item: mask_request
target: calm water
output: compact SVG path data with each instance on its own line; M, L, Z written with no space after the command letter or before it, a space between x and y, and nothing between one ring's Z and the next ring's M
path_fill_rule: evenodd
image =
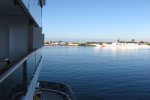
M71 86L77 98L77 100L150 100L150 49L116 49L108 48L84 47L44 47L43 50L43 67L41 71L40 78L40 80L46 80L60 82L67 84Z

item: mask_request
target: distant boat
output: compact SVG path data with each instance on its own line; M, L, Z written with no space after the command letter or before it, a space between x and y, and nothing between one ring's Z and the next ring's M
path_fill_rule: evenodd
M97 47L106 47L104 45L96 44L94 45Z

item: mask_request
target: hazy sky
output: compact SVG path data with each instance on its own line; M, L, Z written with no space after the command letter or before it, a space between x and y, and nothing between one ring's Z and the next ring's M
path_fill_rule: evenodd
M81 41L79 40L87 41L94 40L98 41L105 40L115 40L120 38L121 39L130 39L134 38L135 40L139 39L150 40L150 0L47 0L46 6L44 7L43 12L43 33L45 33L45 39L48 40L69 40L76 41L74 40Z

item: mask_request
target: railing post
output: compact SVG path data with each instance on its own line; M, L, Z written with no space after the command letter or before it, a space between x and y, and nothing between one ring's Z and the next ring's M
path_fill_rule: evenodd
M23 90L24 96L26 94L27 90L27 62L26 60L23 64Z

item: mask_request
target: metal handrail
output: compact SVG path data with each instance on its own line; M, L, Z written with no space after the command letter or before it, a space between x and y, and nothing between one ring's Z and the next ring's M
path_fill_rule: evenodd
M4 73L2 73L2 75L0 75L0 83L2 83L11 73L14 72L19 66L22 65L24 61L26 61L28 59L28 57L33 54L36 50L33 50L33 51L27 54L21 58L21 60L20 59L17 62L15 62L16 63L11 65L11 64L9 64L9 66L11 68L7 69ZM7 60L7 59L6 59ZM10 62L9 62L10 63ZM11 67L10 66L11 66Z

